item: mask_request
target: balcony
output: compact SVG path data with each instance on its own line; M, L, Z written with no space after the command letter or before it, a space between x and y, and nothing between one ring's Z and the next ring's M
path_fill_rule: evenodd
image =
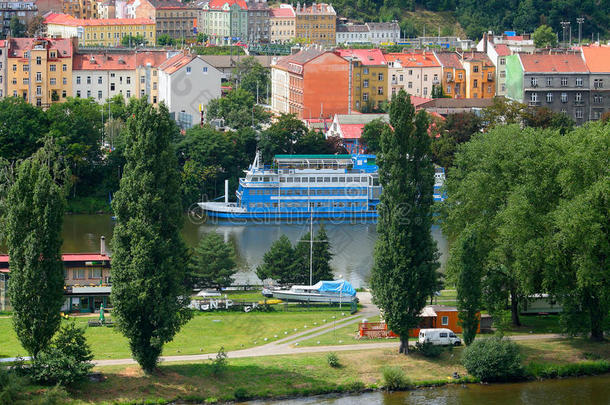
M539 101L529 101L528 105L531 106L540 106L541 102Z
M580 100L574 100L574 103L573 101L574 106L584 106L584 101Z

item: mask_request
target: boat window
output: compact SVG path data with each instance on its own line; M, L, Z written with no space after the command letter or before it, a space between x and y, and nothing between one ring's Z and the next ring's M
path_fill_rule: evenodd
M311 183L315 183L316 181L315 177L309 177L309 182Z
M317 182L323 182L323 178L321 177L317 177Z
M324 180L324 182L330 182L330 180L331 182L330 177L325 177Z
M287 180L289 182L293 182L293 178L292 177L288 177Z
M275 203L272 203L272 207L277 208L278 207L278 203L277 202L273 202Z
M280 177L280 182L286 182L286 177Z
M301 182L306 183L308 182L308 178L307 177L303 177L301 181Z
M300 183L301 179L300 177L296 177L292 180L296 183Z
M339 177L339 182L345 182L346 180L346 178L344 177Z
M324 191L324 195L328 195L326 196L330 195L330 190L326 189Z
M254 208L255 207L255 203L251 203L249 204L250 208Z
M265 182L269 182L270 181L269 177L264 177L263 180Z

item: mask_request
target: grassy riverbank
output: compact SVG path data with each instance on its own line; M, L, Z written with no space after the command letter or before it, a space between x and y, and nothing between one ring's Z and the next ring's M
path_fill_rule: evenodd
M400 355L394 350L370 350L337 352L341 367L335 368L328 366L325 354L321 353L236 359L229 358L227 368L221 375L213 376L211 362L172 364L162 364L157 374L146 376L138 366L116 366L95 368L106 377L103 382L87 382L72 389L70 395L75 403L159 403L177 400L200 402L228 401L249 398L276 398L336 392L360 391L383 387L383 371L387 366L400 368L412 386L431 385L455 382L450 376L455 372L467 378L466 372L459 362L463 348L456 348L443 354L438 359L427 359L418 354ZM550 364L557 369L581 369L580 374L594 373L595 369L589 358L610 359L610 343L593 343L580 339L558 339L535 341L519 342L524 364L536 363L538 369L552 370ZM30 401L44 393L47 388L30 387L24 399Z

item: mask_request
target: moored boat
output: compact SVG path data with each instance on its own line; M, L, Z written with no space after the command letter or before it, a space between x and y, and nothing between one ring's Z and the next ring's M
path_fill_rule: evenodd
M340 303L351 303L356 301L356 292L350 283L344 280L336 280L334 281L320 281L314 285L309 286L299 285L295 285L287 290L273 290L273 297L279 299L286 301L311 302L335 304Z

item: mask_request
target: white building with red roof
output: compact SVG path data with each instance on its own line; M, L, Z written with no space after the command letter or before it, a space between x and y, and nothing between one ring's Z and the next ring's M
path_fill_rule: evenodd
M295 37L295 25L296 15L292 5L286 4L281 4L279 7L270 9L270 16L269 20L270 26L270 42L282 44L294 41Z
M206 106L210 100L221 97L221 81L222 73L198 56L185 53L179 53L161 64L159 68L159 100L166 104L171 115L182 129L187 129L201 122Z
M367 152L360 142L360 138L364 129L365 125L377 119L389 124L389 114L335 114L332 122L326 133L326 137L336 136L342 139L343 145L350 154L361 154Z
M420 97L431 97L433 86L441 85L442 71L442 66L433 52L421 51L414 51L407 53L389 53L384 55L388 68L388 95L390 97L397 93L400 89L404 89L409 95Z

